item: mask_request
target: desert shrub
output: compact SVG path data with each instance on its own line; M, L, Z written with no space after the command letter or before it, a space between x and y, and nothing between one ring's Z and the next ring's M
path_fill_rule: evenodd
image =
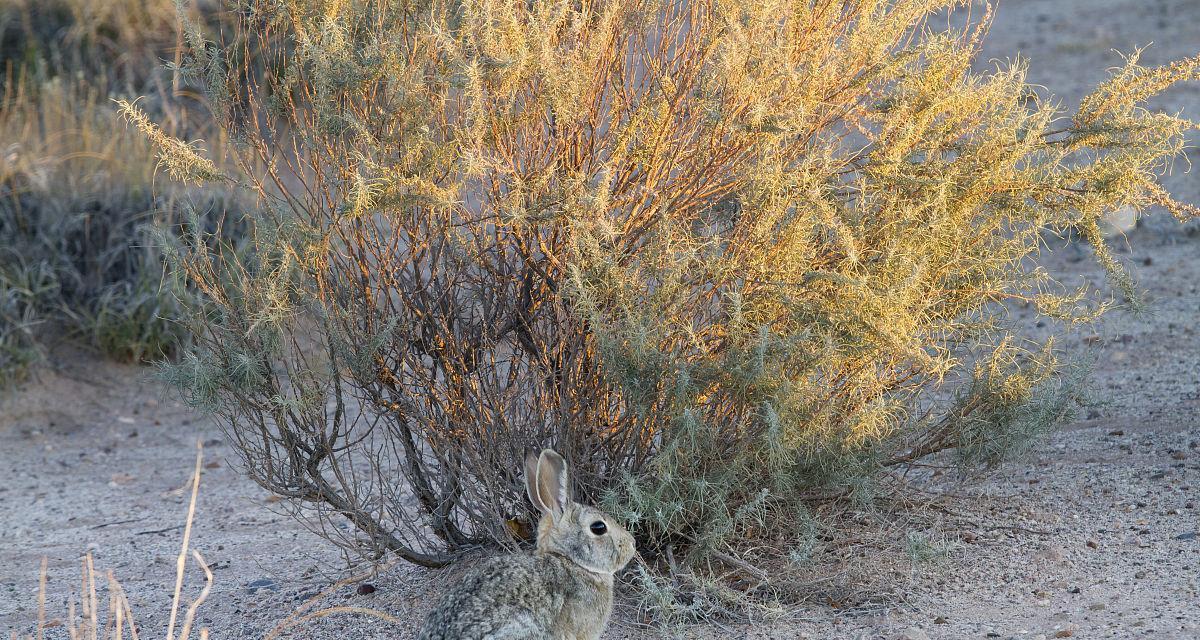
M44 334L57 339L65 330L120 360L140 361L172 356L188 336L178 321L180 296L189 295L165 274L163 255L154 236L179 232L185 225L190 207L199 207L198 223L211 225L233 205L218 189L192 199L171 184L156 185L157 162L153 145L119 118L116 105L86 83L57 79L35 84L16 84L0 104L0 139L7 141L0 153L0 354L0 369L6 377L16 377L39 357Z
M765 532L785 531L811 501L867 497L881 474L957 447L962 465L992 465L1068 414L1078 391L1074 369L1055 343L1023 339L1007 319L1007 304L1027 304L1064 328L1108 308L1096 291L1065 289L1035 264L1045 238L1076 232L1096 242L1096 255L1126 292L1134 286L1102 244L1096 221L1115 206L1163 206L1184 217L1193 210L1172 201L1155 180L1181 151L1189 121L1141 107L1146 98L1200 70L1200 58L1147 70L1133 56L1071 114L1027 84L1021 63L982 73L970 67L988 18L963 31L933 29L928 19L960 4L952 0L772 2L560 2L349 0L237 3L242 26L223 43L189 29L188 74L203 79L240 162L266 166L241 184L259 196L263 211L251 222L252 259L238 259L196 234L178 248L176 268L208 297L191 324L198 341L166 374L193 403L216 413L260 485L315 510L325 536L371 557L390 551L425 566L443 564L479 544L514 545L530 515L519 477L523 450L551 444L570 458L581 499L600 501L630 525L648 558L674 558L682 566L730 555ZM171 139L129 104L126 113L157 141L177 178L231 182L200 149ZM269 75L239 72L251 46Z

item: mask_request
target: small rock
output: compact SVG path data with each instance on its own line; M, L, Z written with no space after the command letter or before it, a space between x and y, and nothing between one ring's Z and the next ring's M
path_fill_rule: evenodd
M1135 578L1138 579L1143 579L1147 577L1147 572L1143 570L1135 572Z
M1187 532L1176 536L1175 537L1176 540L1186 541L1195 540L1198 534L1195 532Z
M1181 461L1186 459L1188 455L1182 451L1176 451L1171 454L1172 459Z
M948 624L949 622L946 617L941 616L937 616L934 620L935 625L936 624Z
M376 587L369 583L363 583L358 585L356 591L358 595L368 595L372 594L376 592Z
M1074 636L1074 630L1070 629L1063 629L1056 632L1052 637L1055 638L1066 638Z
M278 586L271 579L257 579L247 584L247 591L251 594L255 594L262 590L271 591L278 591Z
M215 469L220 467L221 465L219 461L214 460L209 462L204 465L206 469Z
M1086 546L1093 549L1098 549L1099 545L1097 541L1093 539L1090 539L1086 541Z
M1124 431L1119 429L1118 430L1114 430L1109 432L1108 435L1110 436L1114 436L1118 437L1124 435Z

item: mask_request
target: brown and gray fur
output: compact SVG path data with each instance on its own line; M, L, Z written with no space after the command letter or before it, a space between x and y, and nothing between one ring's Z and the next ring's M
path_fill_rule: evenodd
M573 502L566 464L558 454L548 449L525 459L526 488L530 499L542 514L538 529L536 550L533 554L503 556L486 561L468 573L463 582L447 593L426 619L417 639L421 640L594 640L599 638L611 614L613 599L613 577L634 555L633 537L608 515L597 509ZM593 526L603 522L603 533L594 533Z

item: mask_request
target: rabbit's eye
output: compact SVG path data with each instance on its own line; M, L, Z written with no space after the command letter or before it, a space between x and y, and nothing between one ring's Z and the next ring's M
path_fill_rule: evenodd
M594 535L599 536L603 535L607 532L607 528L606 524L602 521L596 521L590 524L590 530Z

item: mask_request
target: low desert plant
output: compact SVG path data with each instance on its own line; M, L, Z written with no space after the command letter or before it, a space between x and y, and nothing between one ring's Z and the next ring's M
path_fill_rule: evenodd
M211 190L203 197L188 198L172 183L156 184L157 162L152 144L122 122L113 103L87 83L59 79L36 83L17 83L0 98L0 138L6 141L0 152L0 354L0 369L14 376L38 357L41 331L72 332L114 358L138 361L172 356L188 336L179 323L179 296L189 295L167 277L155 234L182 232L192 207L199 207L198 223L213 225L232 205L223 193Z
M980 73L971 67L989 18L963 31L933 29L928 19L964 3L952 0L682 1L584 2L302 0L285 3L239 2L240 30L224 43L189 27L189 77L203 78L239 163L265 166L242 184L260 197L263 213L252 222L253 259L239 260L197 234L177 249L177 270L207 297L190 324L198 341L166 374L194 404L216 412L255 480L274 493L315 506L325 523L348 517L357 534L329 526L326 535L373 558L389 551L416 563L440 566L479 544L516 545L530 516L519 477L523 450L552 443L579 470L579 491L625 519L655 563L686 568L715 558L737 567L736 549L764 535L784 535L811 502L869 496L883 473L955 448L963 465L993 465L1068 414L1079 390L1073 368L1056 343L1024 340L1007 319L1007 305L1027 304L1062 327L1088 320L1107 308L1094 290L1066 290L1035 264L1047 236L1082 233L1117 284L1132 295L1134 286L1104 246L1096 222L1117 206L1162 206L1183 217L1195 210L1173 201L1156 181L1182 149L1189 121L1143 108L1146 98L1200 72L1200 57L1148 70L1133 56L1071 113L1026 83L1023 62ZM173 140L130 104L127 115L155 140L176 178L230 184L201 149Z
M0 85L31 74L44 78L81 76L104 88L127 92L142 91L156 84L177 84L159 62L172 59L181 34L175 0L9 0L0 4ZM190 5L188 16L198 20L214 15L217 2L206 2Z
M119 359L137 361L172 356L187 334L177 322L178 296L188 292L172 289L153 235L181 233L190 206L199 206L197 220L210 226L224 214L228 202L221 193L185 203L177 186L156 181L157 162L153 146L118 120L110 95L152 94L143 103L177 135L222 137L212 130L178 73L163 68L160 61L173 59L182 30L173 0L19 0L0 5L0 383L18 378L45 354L43 336L69 333ZM187 10L186 15L202 21L219 14L208 4Z

